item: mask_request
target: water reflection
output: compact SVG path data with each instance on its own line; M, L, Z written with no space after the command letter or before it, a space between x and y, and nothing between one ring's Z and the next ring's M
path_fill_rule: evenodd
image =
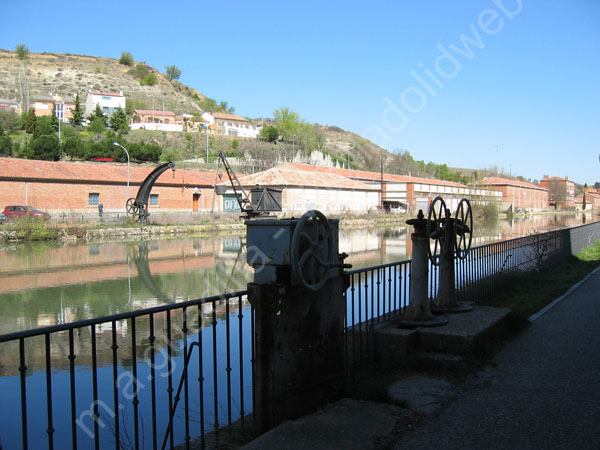
M33 243L5 245L0 251L0 334L69 322L198 298L244 289L253 276L252 270L246 263L244 236L223 237L171 239L130 242L106 242L90 244ZM348 262L359 268L408 259L412 251L408 226L400 225L395 227L359 229L342 229L340 233L340 251L349 254ZM550 214L523 218L514 218L476 225L473 238L473 246L551 230L592 221L592 215L572 214Z

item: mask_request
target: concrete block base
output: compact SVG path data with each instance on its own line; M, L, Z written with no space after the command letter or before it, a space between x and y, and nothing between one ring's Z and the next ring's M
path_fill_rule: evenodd
M389 361L401 360L407 356L417 353L435 353L459 355L466 355L474 351L480 341L491 337L501 330L510 312L508 308L498 308L474 305L472 311L464 314L456 314L448 315L448 324L432 328L417 328L412 330L402 329L392 322L381 324L374 329L376 358Z

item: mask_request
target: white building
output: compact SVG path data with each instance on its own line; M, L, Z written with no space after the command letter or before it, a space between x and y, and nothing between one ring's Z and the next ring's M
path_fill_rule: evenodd
M99 105L104 115L110 117L119 107L123 111L125 111L126 103L126 99L123 95L122 90L118 93L112 93L89 90L86 98L85 115L88 116L92 114L96 107L96 105Z
M280 215L288 217L293 216L298 217L308 210L316 209L326 214L335 214L346 213L365 214L378 208L379 202L379 188L335 174L315 173L282 167L276 167L255 174L241 177L240 182L243 187L249 191L257 186L281 190L281 201L282 211ZM227 191L221 198L222 205L219 209L226 211L232 211L239 210L238 202L228 180L221 183L227 187Z
M250 138L256 138L259 134L263 126L256 126L252 124L245 118L231 114L221 113L208 113L206 112L201 115L203 119L210 124L216 124L218 131L226 135Z

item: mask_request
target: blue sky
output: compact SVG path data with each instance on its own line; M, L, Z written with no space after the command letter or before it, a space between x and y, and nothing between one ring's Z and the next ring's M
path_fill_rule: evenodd
M241 116L270 118L274 110L287 105L309 122L339 126L362 135L391 151L408 150L415 158L458 167L491 168L497 165L527 178L539 179L545 175L568 177L582 184L600 181L600 0L559 0L383 1L264 1L194 2L60 1L2 0L0 19L0 48L12 50L21 42L33 52L65 52L118 58L124 49L163 72L166 65L175 65L182 70L180 81L215 99L228 101Z

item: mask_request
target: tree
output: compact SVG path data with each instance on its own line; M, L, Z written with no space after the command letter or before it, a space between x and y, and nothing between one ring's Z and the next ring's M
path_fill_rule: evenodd
M565 182L560 182L556 180L551 180L548 187L549 193L549 201L556 203L561 203L566 201L567 197L567 191Z
M27 134L33 134L35 130L36 126L36 118L35 111L32 107L31 109L29 109L26 115L25 124L24 128Z
M117 109L112 115L110 119L110 128L116 132L126 133L129 129L128 119L126 115L121 108L117 108Z
M274 118L277 123L280 133L285 140L292 141L292 136L298 134L298 130L302 122L298 114L287 107L283 107L274 111Z
M60 158L60 147L58 137L54 135L42 135L33 139L30 146L33 151L33 159L56 161Z
M102 123L104 124L104 128L108 127L108 118L105 116L100 107L97 103L96 106L94 110L90 116L89 117L90 122L91 122L98 118L102 119Z
M16 112L2 110L0 113L0 125L3 129L5 134L15 134L20 127L20 123L19 116Z
M583 206L582 204L583 208L581 208L585 211L587 205L586 204L586 193L584 190L583 195Z
M122 51L121 54L119 61L120 64L128 66L132 66L134 62L134 59L131 53L127 51Z
M41 116L36 118L36 122L35 129L33 133L33 138L35 138L46 135L56 135L56 129L55 129L52 116Z
M63 140L62 147L62 153L74 159L75 158L82 159L85 155L85 149L84 144L81 138L77 137L68 137Z
M72 111L72 116L70 120L71 125L80 126L83 124L84 115L84 112L81 105L80 99L78 93L75 95L74 107Z
M149 73L140 79L140 85L144 86L145 85L151 86L155 85L157 81L156 77L153 73Z
M22 60L23 61L27 58L29 54L29 50L27 46L23 44L18 44L15 49L18 59Z
M127 98L126 101L125 113L129 116L132 116L134 110L137 109L148 109L146 105L146 103L142 102L144 101Z
M98 133L99 134L105 131L106 127L104 118L100 117L94 117L90 122L89 127L88 125L88 130L94 133Z
M55 132L58 132L59 128L59 120L56 114L56 103L53 103L53 106L51 118L51 122Z
M264 127L263 127L260 133L260 138L272 143L277 141L279 136L279 130L274 126L266 126Z
M13 142L11 138L7 136L0 136L0 155L9 156L13 155L12 154L13 148Z
M174 80L178 80L181 74L181 70L174 65L169 65L171 66L165 66L167 79L170 81Z

